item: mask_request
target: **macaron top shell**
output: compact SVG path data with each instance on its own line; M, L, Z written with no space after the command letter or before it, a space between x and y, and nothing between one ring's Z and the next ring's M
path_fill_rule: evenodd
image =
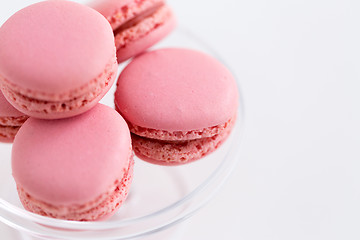
M83 204L105 193L117 180L121 180L129 166L131 143L129 131L126 123L116 111L102 104L98 104L91 110L79 116L66 119L49 121L31 118L23 125L15 139L12 152L12 165L13 175L17 184L25 189L28 194L38 200L60 205Z
M231 73L222 64L212 57L197 51L191 50L173 48L175 49L163 49L145 53L137 57L124 69L119 78L115 95L115 103L118 109L126 120L137 126L159 130L174 131L190 131L223 124L236 114L238 99L237 85Z
M4 96L0 90L0 117L20 117L26 115L20 112L16 109L8 102Z
M102 73L105 67L109 63L115 52L113 32L107 20L99 13L91 8L74 2L59 0L53 0L34 4L19 11L7 20L0 29L0 76L16 86L30 90L48 93L61 94L82 87Z

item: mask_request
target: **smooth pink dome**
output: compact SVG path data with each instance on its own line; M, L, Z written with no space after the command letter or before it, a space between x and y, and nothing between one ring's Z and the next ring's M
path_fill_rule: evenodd
M192 50L174 48L157 50L143 54L133 60L120 75L115 96L115 102L119 110L126 120L137 126L159 130L176 131L188 131L210 127L225 123L230 119L235 116L238 103L238 94L236 82L229 70L214 58L200 52Z
M7 20L0 29L0 75L8 81L16 86L33 91L48 93L61 94L84 86L89 82L95 79L102 73L115 53L114 38L110 24L101 14L89 7L69 1L53 0L55 1L46 1L34 4L19 11Z

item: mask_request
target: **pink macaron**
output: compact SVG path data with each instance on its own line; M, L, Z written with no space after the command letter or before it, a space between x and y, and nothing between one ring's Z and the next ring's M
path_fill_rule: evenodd
M29 118L18 133L15 139L12 152L12 169L21 202L27 210L45 216L62 219L80 221L87 221L100 220L110 217L122 204L127 196L132 179L134 164L129 129L123 118L114 110L102 104L98 104L91 110L81 115L75 117L50 121L41 119Z
M133 147L135 154L140 158L146 161L162 165L175 165L184 164L199 159L217 149L225 140L233 127L237 113L238 99L237 85L232 75L225 66L212 57L194 50L178 49L163 49L145 53L137 57L124 69L119 78L115 95L115 102L116 108L126 120L132 133Z
M0 142L9 143L13 142L15 136L20 128L27 119L29 117L15 109L12 105L10 105L3 95L1 91L0 92Z
M0 29L0 81L3 93L9 102L20 111L32 117L47 119L54 119L70 117L83 113L93 107L105 94L110 88L116 77L117 69L116 52L113 33L110 24L101 14L89 7L73 2L61 0L54 0L37 3L18 11L3 24Z
M164 0L94 0L89 5L106 17L110 23L113 29L115 37L115 43L117 50L117 57L119 63L124 61L142 52L162 39L172 31L176 25L174 16L170 8L166 4Z

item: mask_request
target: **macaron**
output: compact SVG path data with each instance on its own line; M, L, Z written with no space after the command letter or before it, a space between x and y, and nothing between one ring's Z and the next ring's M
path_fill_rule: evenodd
M153 45L158 42L171 32L175 27L176 23L174 15L169 7L164 0L95 0L88 5L100 12L110 23L114 32L115 38L115 43L117 50L117 58L119 63L120 63L142 52Z
M109 89L115 80L117 71L116 51L114 43L114 38L110 24L102 15L89 7L73 2L61 0L45 1L31 5L19 11L9 18L0 28L0 81L3 93L9 102L21 112L32 117L47 119L56 119L70 117L83 113L96 105Z
M168 48L145 53L135 58L123 71L119 77L115 97L115 105L117 110L125 119L128 123L132 136L134 153L140 158L151 163L163 165L178 165L188 163L201 158L216 150L228 137L234 125L237 114L238 98L237 84L229 70L214 58L198 51L175 48Z
M81 115L70 118L54 120L48 120L29 118L17 134L12 148L12 170L21 202L27 210L44 216L61 219L79 221L89 221L100 220L110 217L122 205L126 198L132 181L134 164L129 130L125 121L115 110L99 103L91 110Z
M15 109L12 105L8 103L8 102L3 95L1 91L0 92L0 142L9 143L13 142L15 136L20 128L27 119L29 117Z

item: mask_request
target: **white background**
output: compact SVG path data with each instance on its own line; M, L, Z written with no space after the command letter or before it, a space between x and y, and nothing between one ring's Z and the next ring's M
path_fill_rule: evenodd
M207 0L170 0L181 25L187 26L219 51L236 73L242 84L246 110L246 128L243 140L240 162L227 184L210 204L189 220L183 239L192 240L244 239L248 240L277 239L282 240L339 239L354 240L360 238L360 109L360 2L345 0L329 1L313 0L254 0L248 1L226 0L219 1ZM1 23L26 1L17 0L10 3L0 2Z

